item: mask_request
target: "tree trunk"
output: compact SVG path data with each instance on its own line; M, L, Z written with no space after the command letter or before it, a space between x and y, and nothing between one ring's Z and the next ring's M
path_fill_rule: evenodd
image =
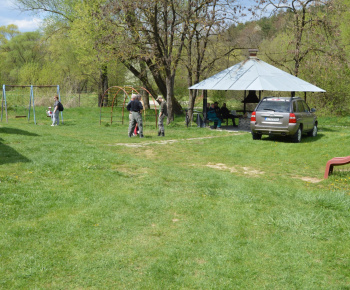
M144 109L150 109L149 100L149 96L148 92L144 91L141 92L143 102L144 104Z
M169 75L166 78L166 86L167 94L166 98L167 102L167 109L168 113L167 124L168 124L175 120L174 119L173 101L174 97L174 80L173 76Z
M197 96L197 92L199 91L195 90L189 90L189 98L188 115L190 120L194 119L193 118L193 114L195 101Z
M142 76L138 79L142 80L140 81L148 79L147 74L146 63L145 65L144 61L139 61L140 67L140 76ZM145 91L141 91L143 92L140 92L142 96L142 98L144 105L144 109L150 109L149 102L149 96L147 92Z
M108 95L104 96L103 103L102 105L102 98L104 94L104 93L108 88L108 74L107 65L103 65L100 71L100 81L98 97L98 105L99 107L104 106L108 106Z

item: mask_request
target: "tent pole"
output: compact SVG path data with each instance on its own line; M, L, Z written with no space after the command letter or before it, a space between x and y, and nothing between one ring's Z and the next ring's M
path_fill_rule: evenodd
M203 116L204 122L206 122L207 116L207 90L203 90Z
M243 100L244 104L244 109L243 114L247 113L246 112L246 101L245 103L246 95L246 89L244 92L244 102Z
M305 91L304 93L304 99L306 103L307 96Z

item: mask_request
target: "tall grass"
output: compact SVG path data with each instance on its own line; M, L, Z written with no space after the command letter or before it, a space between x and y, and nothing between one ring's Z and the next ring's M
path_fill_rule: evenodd
M44 108L37 110L37 126L22 119L10 119L8 124L0 122L0 262L0 289L36 288L175 289L263 289L346 289L350 287L350 235L350 201L349 196L350 166L338 167L328 180L323 179L326 161L332 157L349 155L347 145L350 138L349 127L337 127L337 119L321 119L318 138L304 137L299 145L278 138L253 141L249 133L218 131L194 127L186 128L182 119L166 128L166 138L158 138L155 126L145 126L145 138L127 138L127 124L99 125L99 110L88 108L67 108L64 112L64 126L51 127Z

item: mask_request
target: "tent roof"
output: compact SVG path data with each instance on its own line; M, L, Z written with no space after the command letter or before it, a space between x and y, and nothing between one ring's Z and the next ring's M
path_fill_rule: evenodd
M253 57L239 63L216 74L215 75L192 86L188 89L217 90L239 90L272 91L304 92L326 92L324 90L273 66L257 58Z

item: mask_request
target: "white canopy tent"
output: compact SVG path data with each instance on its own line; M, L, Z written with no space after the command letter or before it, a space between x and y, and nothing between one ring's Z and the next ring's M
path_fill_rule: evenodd
M255 101L248 97L243 100L245 112L245 104L259 101L261 95L261 91L269 91L292 92L292 96L296 92L322 92L326 91L267 63L257 58L257 49L249 50L250 55L248 59L222 71L190 87L189 89L198 90L204 90L204 96L205 100L203 106L204 111L206 107L206 90L235 90L246 91L250 91L250 96L255 94ZM256 98L255 91L259 91L259 99Z

